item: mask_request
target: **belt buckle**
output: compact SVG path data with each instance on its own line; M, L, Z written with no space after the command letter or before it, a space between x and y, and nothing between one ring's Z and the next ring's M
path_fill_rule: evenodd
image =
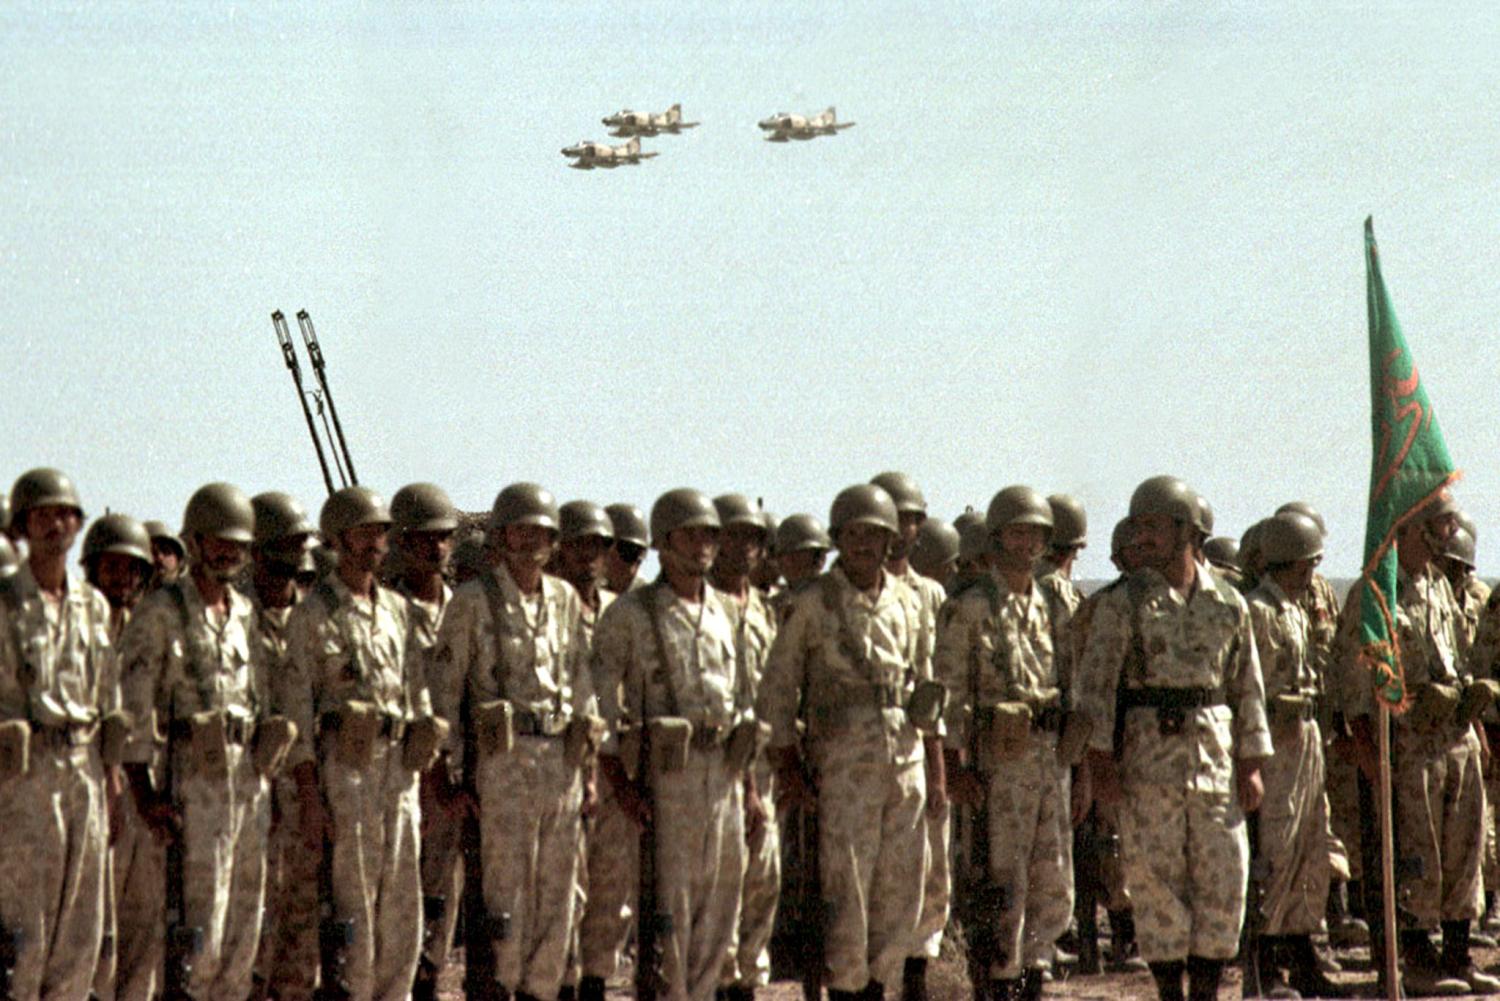
M1181 734L1185 727L1187 712L1183 707L1176 706L1158 708L1158 727L1160 736L1175 736Z

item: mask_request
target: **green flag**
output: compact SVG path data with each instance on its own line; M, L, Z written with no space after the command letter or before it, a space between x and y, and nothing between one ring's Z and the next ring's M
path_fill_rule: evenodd
M1360 657L1372 671L1377 696L1398 712L1405 710L1408 694L1393 619L1397 582L1397 557L1394 541L1397 529L1445 491L1459 476L1453 465L1434 412L1394 312L1382 275L1371 218L1365 221L1373 448L1364 560L1361 581Z

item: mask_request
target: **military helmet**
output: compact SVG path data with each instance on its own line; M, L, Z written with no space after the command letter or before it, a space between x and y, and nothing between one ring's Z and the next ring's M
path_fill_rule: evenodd
M388 506L382 497L369 488L358 486L352 486L341 489L328 497L320 511L319 528L322 535L332 546L344 532L360 526L376 524L388 526L393 522Z
M1119 520L1113 528L1111 536L1111 558L1118 558L1132 541L1132 527L1129 517Z
M985 558L990 551L990 539L984 516L971 508L955 518L953 525L959 534L960 546L959 559L970 562Z
M1476 545L1474 537L1463 527L1452 534L1445 544L1443 550L1443 555L1463 563L1471 570L1477 568L1476 557Z
M1218 566L1237 568L1238 564L1239 544L1234 539L1222 536L1217 536L1209 539L1204 543L1203 550L1205 558L1211 563Z
M9 538L0 533L0 579L9 576L17 572L19 568L19 557Z
M238 488L231 484L216 481L201 487L190 497L183 514L183 534L190 538L200 535L246 544L253 542L255 525L255 513L250 499Z
M282 492L271 491L258 494L250 499L254 515L254 543L261 547L275 547L277 543L283 543L303 537L303 548L311 545L311 537L317 530L310 520L303 506L294 497Z
M713 501L705 494L692 488L682 487L668 491L659 497L653 505L650 516L650 530L652 545L659 549L665 546L668 536L672 531L683 528L702 527L721 528L722 524Z
M11 518L24 529L26 513L32 508L48 506L60 506L73 508L82 519L84 512L76 488L68 476L59 470L48 468L36 468L22 474L15 482L11 490L9 500Z
M987 530L993 535L999 533L1006 525L1017 524L1041 526L1051 532L1055 524L1052 508L1047 499L1037 491L1024 485L1013 485L1000 490L990 502L985 519Z
M1473 540L1477 543L1477 525L1472 516L1465 511L1460 511L1458 515L1459 528L1468 533Z
M894 534L899 533L899 518L895 502L886 490L875 484L858 484L844 489L835 497L830 510L830 534L836 539L843 528L850 525L863 523L876 525Z
M473 578L487 571L492 564L492 552L484 534L476 531L468 534L454 547L450 561L450 566L456 578L461 581Z
M1182 480L1173 476L1162 475L1149 478L1138 485L1131 497L1128 515L1133 518L1151 514L1163 515L1196 527L1200 527L1201 511L1198 502L1198 495Z
M893 500L898 514L913 513L927 513L927 503L922 492L913 479L905 473L894 471L888 471L875 476L870 483L883 489Z
M10 503L8 495L0 494L0 536L7 532L11 524L11 512Z
M394 527L403 532L451 532L457 530L459 523L457 509L445 491L435 484L420 482L404 486L393 496L390 505L390 513Z
M1326 524L1321 514L1310 504L1304 501L1296 500L1284 504L1277 508L1275 514L1280 515L1289 511L1302 514L1312 519L1318 526L1320 531L1326 538L1327 532Z
M1194 526L1206 537L1212 535L1215 519L1213 508L1205 496L1195 492L1195 502L1197 510L1197 518Z
M1422 521L1431 521L1441 517L1451 515L1457 518L1462 516L1462 510L1449 490L1445 489L1437 496L1434 502L1427 506L1422 515Z
M614 527L610 518L603 507L588 500L573 500L562 505L559 510L561 541L590 537L598 537L610 540L614 538Z
M766 547L768 555L774 555L776 551L776 542L780 521L779 517L767 510L762 509L760 513L766 532Z
M1067 494L1054 494L1047 498L1053 517L1053 533L1050 539L1050 545L1055 548L1080 547L1086 545L1087 533L1087 521L1085 509L1079 499Z
M775 551L780 556L800 551L809 550L827 551L833 548L833 543L821 522L813 515L805 513L798 513L789 516L779 524L776 535Z
M1250 573L1259 573L1264 564L1261 542L1264 532L1266 518L1252 524L1243 532L1239 544L1239 566Z
M1268 568L1315 558L1323 554L1323 536L1315 521L1306 515L1293 511L1289 511L1262 521L1258 540L1261 559Z
M960 539L958 530L945 520L929 516L920 527L908 558L914 569L926 575L939 575L944 567L957 561L960 554Z
M648 547L650 543L646 518L641 509L632 504L620 502L608 505L605 509L613 525L613 536L618 541L628 542L643 547Z
M744 526L754 528L764 533L767 526L761 512L745 495L736 493L726 493L714 498L713 503L716 510L722 527Z
M517 482L509 485L497 493L488 522L489 531L497 531L513 525L534 525L560 532L560 522L558 506L554 496L540 485L529 482Z
M85 534L82 548L81 563L87 566L96 558L107 553L116 553L132 557L146 564L147 570L153 564L150 539L141 523L128 515L117 513L109 513L95 520Z
M164 522L157 520L149 520L142 524L152 542L166 542L177 550L179 557L186 557L186 549L180 537L169 528Z

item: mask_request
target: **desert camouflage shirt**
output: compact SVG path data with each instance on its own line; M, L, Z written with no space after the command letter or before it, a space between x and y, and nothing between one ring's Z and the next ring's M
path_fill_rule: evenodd
M1265 576L1250 594L1247 600L1268 703L1279 694L1312 695L1319 691L1319 679L1314 666L1311 627L1303 602L1291 600L1273 580Z
M1429 567L1414 576L1397 566L1397 598L1394 616L1403 669L1408 687L1433 682L1458 685L1468 673L1468 668L1459 658L1459 636L1463 617L1448 581ZM1340 632L1340 663L1349 677L1345 687L1346 709L1350 718L1375 714L1375 699L1370 672L1358 659L1359 630L1357 606L1349 619L1355 627Z
M104 596L80 577L67 575L63 600L55 603L40 591L29 565L24 563L18 571L0 584L9 594L0 604L0 720L26 719L40 726L91 725L120 704L115 652L109 638L110 610Z

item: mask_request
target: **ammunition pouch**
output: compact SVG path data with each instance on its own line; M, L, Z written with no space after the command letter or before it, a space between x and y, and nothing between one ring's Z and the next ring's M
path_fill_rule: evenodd
M328 1001L342 1001L352 996L349 980L350 953L355 943L355 927L353 921L325 918L319 925L319 947L322 982L319 998Z
M29 770L31 727L25 720L8 720L0 724L0 782L24 776Z
M425 772L436 763L440 751L449 736L450 728L446 720L431 715L414 720L407 726L402 751L403 767L416 772Z
M99 734L99 743L101 762L107 766L116 766L123 763L131 728L130 718L124 712L114 712L105 716L100 723Z
M1413 706L1406 716L1411 725L1421 729L1436 729L1448 725L1453 720L1461 699L1459 686L1452 684L1431 682L1414 686Z
M1023 756L1029 744L1033 721L1033 711L1027 703L1020 701L1006 701L975 710L973 723L978 729L980 760L975 763L982 771L990 772L1000 763L1013 761Z
M1456 712L1458 722L1464 726L1468 726L1480 717L1500 696L1500 682L1492 679L1476 679L1464 687Z
M265 718L258 726L252 743L251 757L255 769L260 776L270 779L279 774L298 736L298 730L295 724L285 716L276 715Z
M229 737L227 714L221 710L210 710L192 714L186 721L185 732L179 731L185 740L193 774L199 777L227 782L229 773L228 755Z
M1318 701L1315 695L1295 692L1283 692L1273 697L1268 707L1271 725L1278 728L1317 718Z
M477 747L482 756L508 753L514 748L515 734L515 707L509 700L494 700L477 704L473 710L473 722Z
M373 762L375 742L386 728L385 717L379 706L371 702L352 700L323 715L322 730L332 738L334 757L346 768L365 769Z
M769 743L771 730L768 724L755 720L743 720L732 728L725 743L725 763L730 770L736 772L744 772Z
M939 728L947 705L948 695L947 689L942 683L932 680L924 680L916 684L906 706L907 717L914 727L925 734L935 734Z
M679 717L655 717L646 722L649 729L647 740L650 752L648 766L650 774L655 775L677 772L685 767L694 734L693 724L689 720Z
M606 730L606 724L602 718L590 714L569 719L563 733L565 763L571 768L581 768L592 758L602 743Z
M1063 723L1056 753L1059 764L1070 767L1080 764L1084 758L1093 729L1093 723L1079 712L1065 711Z

